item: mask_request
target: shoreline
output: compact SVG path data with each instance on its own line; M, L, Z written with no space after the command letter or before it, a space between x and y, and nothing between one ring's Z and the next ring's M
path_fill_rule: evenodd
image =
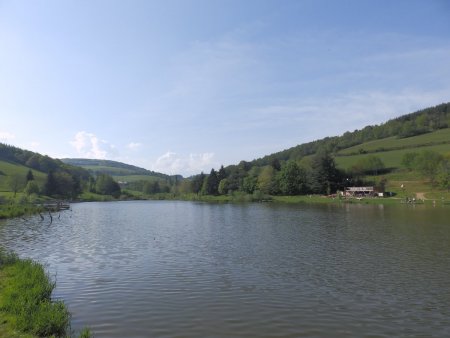
M355 198L346 198L332 197L321 195L294 195L296 196L248 194L214 195L178 194L165 193L161 194L144 196L134 196L134 198L116 199L112 198L90 199L77 199L66 203L69 205L74 203L134 201L161 200L186 201L194 201L210 203L269 203L292 204L356 204L389 205L411 205L450 206L450 200L437 198L433 199L429 198L413 200L402 197L364 197L359 199ZM27 204L14 203L0 205L0 221L39 214L43 212L53 212L64 211L66 208L59 210L50 210L45 208L40 204Z
M39 337L72 337L87 338L91 337L90 329L85 328L77 335L72 331L70 321L71 315L63 300L53 300L51 296L56 284L45 269L44 265L34 260L19 258L16 253L6 252L0 247L0 336L11 337L26 337L30 338Z

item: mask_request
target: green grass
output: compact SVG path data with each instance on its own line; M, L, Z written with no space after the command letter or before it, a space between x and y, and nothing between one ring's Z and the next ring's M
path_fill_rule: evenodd
M62 301L51 301L51 294L55 286L55 284L48 275L42 265L29 259L20 259L13 255L9 254L1 253L0 288L0 314L2 323L13 331L23 332L38 336L45 337L54 336L61 337L65 336L69 333L70 315L65 305Z
M438 145L444 143L449 144L449 150L450 148L450 128L446 128L437 131L408 138L402 138L392 137L368 142L348 148L342 150L337 153L340 155L346 155L357 154L361 149L368 152L394 150L398 150L401 148L418 148L433 145Z
M27 203L25 204L10 203L6 204L0 204L0 219L4 219L17 217L34 214L38 212L43 210L42 208L32 204Z
M142 181L149 181L151 182L155 181L159 181L161 179L154 176L144 175L121 175L123 176L118 175L114 175L111 177L113 177L115 181L129 182Z
M108 166L87 165L84 165L80 167L82 167L85 169L95 172L108 172L109 174L116 175L120 176L133 173L133 170L128 169L124 168L120 168Z
M115 200L112 196L108 195L102 195L90 192L86 192L86 191L79 196L79 200L82 201L88 202L99 201L113 201Z
M0 249L0 337L23 338L48 337L73 337L70 327L70 314L63 301L50 299L52 292L55 287L55 283L41 264L30 259L20 259L15 254L7 253ZM79 333L78 338L88 338L92 336L89 329L85 328Z
M431 150L437 152L441 154L445 154L450 153L450 144L443 144L417 148L396 150L375 153L373 154L364 154L348 156L336 156L335 158L337 166L342 169L349 169L360 160L374 155L380 158L384 163L386 168L400 168L402 159L404 154L410 152L419 152L425 150Z
M0 160L0 191L11 191L9 184L8 177L12 175L19 174L25 178L30 168L20 165ZM47 175L44 173L32 169L33 174L35 179L38 184L43 185L46 179Z

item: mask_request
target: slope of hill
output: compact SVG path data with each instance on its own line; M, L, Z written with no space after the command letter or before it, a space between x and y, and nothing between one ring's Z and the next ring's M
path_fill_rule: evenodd
M359 150L362 144L374 141L374 144L365 144L368 152L383 148L393 150L396 146L397 149L404 148L408 145L412 148L421 146L447 143L449 134L448 131L436 132L450 127L450 102L449 102L398 117L379 125L367 126L360 130L356 130L352 132L346 132L340 136L327 137L322 139L298 145L282 151L268 155L250 162L251 166L262 166L271 164L275 159L279 161L297 160L309 155L312 155L322 150L337 154L348 154ZM378 144L377 141L383 141Z
M19 175L24 178L25 178L30 168L22 165L1 160L0 161L0 192L6 192L11 190L9 185L8 178L14 175ZM35 180L41 184L45 183L46 174L42 172L36 170L32 170Z
M51 158L51 157L27 150L22 149L17 147L1 143L0 144L0 160L3 161L28 167L28 168L45 173L52 171L64 171L82 178L86 180L89 176L89 173L85 170L79 167L66 164L59 160Z
M87 159L71 158L65 158L60 160L67 164L81 167L96 175L102 173L110 175L120 180L133 181L141 179L145 180L149 178L168 179L170 175L167 175L124 163L110 160Z
M401 168L402 159L405 153L422 151L427 150L434 151L443 155L450 154L450 128L446 128L437 131L412 137L399 139L395 137L390 137L383 139L368 142L352 147L341 150L336 153L336 163L343 169L348 169L357 162L363 159L374 155L380 158L389 169Z
M416 136L404 138L399 138L394 136L372 141L366 142L362 144L344 149L337 152L336 156L344 156L369 153L374 153L395 150L406 149L437 146L450 144L450 128L446 128L440 130Z
M0 190L3 196L7 196L12 192L16 195L17 192L22 192L27 185L28 180L32 180L37 184L32 189L36 189L42 193L50 196L67 197L74 197L82 191L82 183L89 181L90 175L88 171L82 168L63 163L59 160L27 150L12 146L0 143ZM31 169L32 175L32 179L26 176Z

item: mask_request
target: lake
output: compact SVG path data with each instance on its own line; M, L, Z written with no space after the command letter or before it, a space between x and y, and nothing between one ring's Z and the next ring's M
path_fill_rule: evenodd
M392 337L450 337L450 208L441 206L325 205L249 204L215 204L175 201L134 201L72 204L72 210L53 215L53 223L34 217L0 222L0 246L16 251L21 257L30 257L45 263L57 282L53 297L64 299L73 315L72 326L76 330L89 325L96 337Z

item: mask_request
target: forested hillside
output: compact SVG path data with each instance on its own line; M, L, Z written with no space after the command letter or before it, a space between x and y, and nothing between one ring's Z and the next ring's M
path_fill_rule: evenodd
M18 193L23 193L27 196L42 196L58 198L68 198L73 199L78 197L84 192L96 193L104 195L120 196L120 186L108 175L100 175L94 178L87 170L77 166L67 164L57 159L44 155L12 146L0 143L0 190L4 193L12 192L14 196Z
M450 190L450 102L396 118L381 124L303 144L251 161L242 161L238 164L220 168L185 179L181 175L170 176L123 163L109 160L71 159L56 160L43 155L0 143L0 186L9 190L35 192L49 196L75 198L81 194L94 193L119 197L123 191L143 197L160 193L210 195L228 195L238 193L261 196L276 195L331 194L352 185L373 185L380 191L405 184L402 179L408 178L408 184L414 181L414 186L423 191L433 189ZM29 176L28 170L36 178L31 184L25 174ZM13 176L17 176L18 184L14 184ZM32 185L33 189L26 189L26 185Z
M129 191L137 191L149 195L160 193L165 193L174 192L176 187L184 178L180 175L173 175L171 176L120 162L108 160L84 159L62 159L62 161L68 164L77 165L89 171L93 176L97 176L101 174L106 174L112 176L116 181L120 182L121 186Z
M406 138L428 133L450 127L450 102L449 102L398 117L380 125L368 126L360 130L356 130L352 132L348 131L340 136L328 137L296 146L279 152L268 155L250 162L251 165L263 166L268 165L275 159L279 161L296 160L303 158L305 156L314 154L320 151L325 151L331 153L336 153L341 150L353 147L370 141L383 139L391 137L398 139Z
M231 165L219 170L212 169L209 175L202 174L194 176L191 181L191 189L193 193L214 194L225 194L239 191L251 194L289 195L308 194L329 194L346 188L346 186L368 184L376 186L377 190L384 191L389 180L396 174L401 173L417 181L427 182L431 187L442 189L450 189L450 102L395 118L379 125L370 126L351 132L347 132L340 136L330 137L303 144L248 162L242 161L237 165Z

